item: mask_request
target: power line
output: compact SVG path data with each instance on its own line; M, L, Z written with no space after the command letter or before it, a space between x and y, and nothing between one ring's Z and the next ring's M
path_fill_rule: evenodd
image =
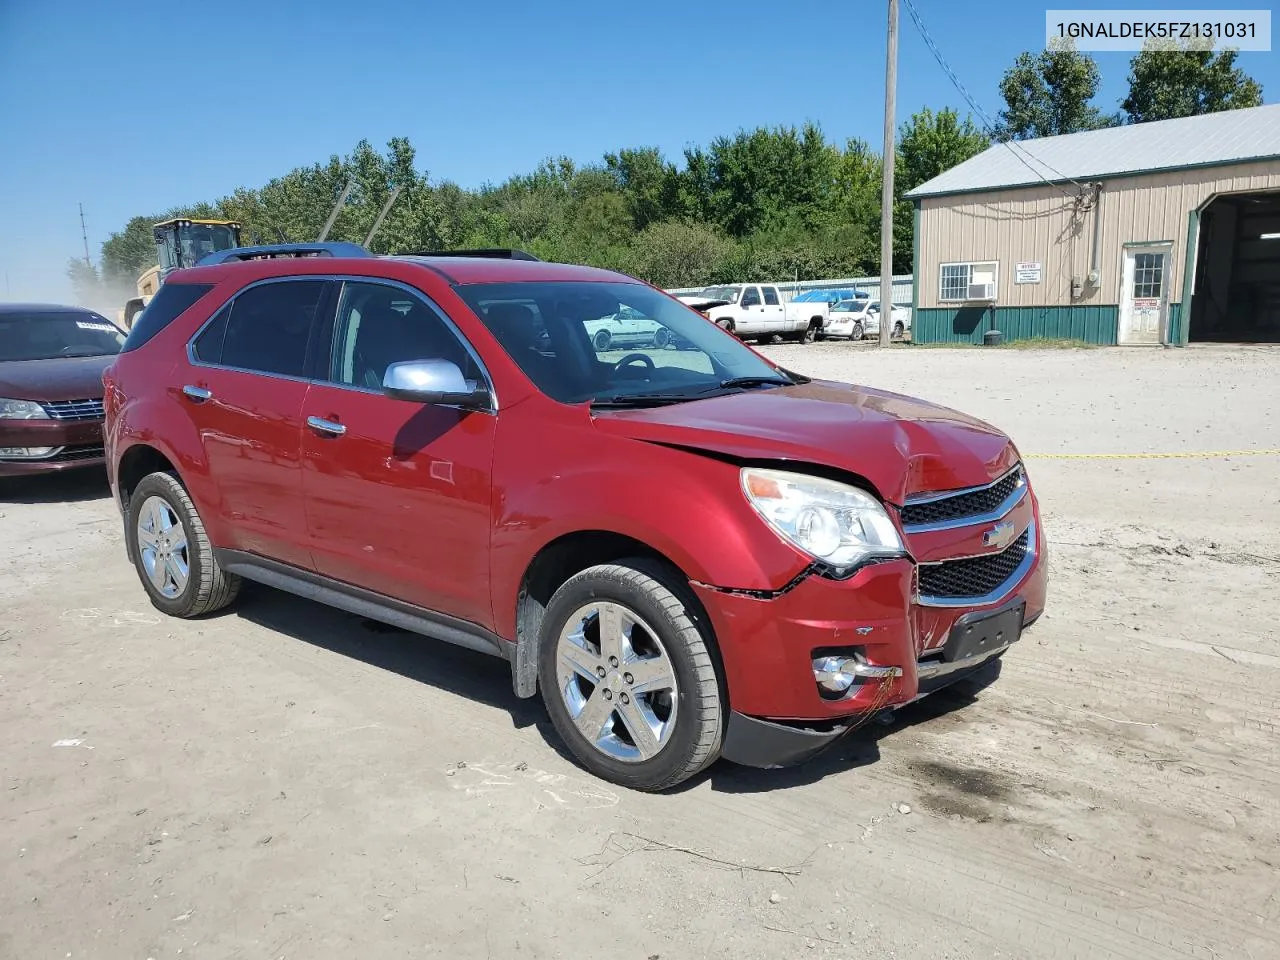
M1058 170L1047 162L1034 156L1010 140L1001 136L997 126L968 91L947 62L941 51L925 26L922 18L912 0L903 0L918 33L943 71L972 109L985 124L984 130L990 138L1006 146L1018 160L1047 185L1059 190L1067 197L1075 199L1072 194L1051 181L1032 165L1031 160L1039 164L1058 176L1062 180L1070 182L1083 194L1086 189L1081 183Z

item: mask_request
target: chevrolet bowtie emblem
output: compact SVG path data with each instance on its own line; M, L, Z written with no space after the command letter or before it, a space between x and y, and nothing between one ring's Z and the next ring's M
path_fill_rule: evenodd
M1013 522L1005 520L998 523L983 535L983 541L985 545L999 549L1002 549L1015 539L1015 528Z

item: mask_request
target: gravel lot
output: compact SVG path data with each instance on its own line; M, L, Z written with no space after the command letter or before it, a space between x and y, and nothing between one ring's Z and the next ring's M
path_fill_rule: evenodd
M1280 955L1280 655L1273 607L1280 596L1280 456L1061 459L1060 454L1186 454L1280 447L1280 350L1233 348L1029 351L816 345L765 348L797 370L900 390L970 411L1009 431L1026 456L1046 512L1052 567L1048 615L1006 656L1002 671L917 704L807 768L762 773L721 764L673 796L639 796L592 781L559 753L539 705L514 700L505 666L263 589L248 589L235 612L195 624L164 619L150 607L124 556L117 518L100 477L0 485L0 730L0 958L48 958L610 957L1089 958L1273 958Z

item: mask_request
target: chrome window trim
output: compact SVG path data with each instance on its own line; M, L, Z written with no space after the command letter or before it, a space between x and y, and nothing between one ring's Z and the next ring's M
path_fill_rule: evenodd
M423 292L403 282L379 277L338 274L311 274L264 278L247 285L218 307L190 336L186 345L187 362L193 367L230 371L291 382L323 385L339 389L379 396L383 396L381 391L308 376L301 377L204 361L197 358L194 351L194 344L219 315L245 293L265 284L314 280L344 284L348 282L374 283L397 288L419 299L441 319L479 368L489 391L491 403L488 408L470 411L497 415L499 407L495 383L486 366L470 342L448 315ZM334 306L334 323L331 335L336 337L341 293ZM451 404L440 404L445 407L461 409Z
M938 608L981 607L1001 602L1009 597L1031 570L1038 556L1038 531L1034 518L1022 532L1028 535L1027 549L1021 562L1004 582L988 594L975 597L945 598L926 596L917 592L916 603L921 606ZM937 566L953 561L994 556L999 552L960 557L952 557L944 560L920 564L918 566ZM1023 534L1019 533L1019 540Z
M928 523L911 525L903 524L903 533L912 534L935 532L979 525L1000 520L1021 503L1028 491L1025 469L1021 462L988 484L940 493L906 498L902 508L936 502L984 491L1000 484L1015 472L1022 471L1020 481L1012 492L996 507L984 513Z

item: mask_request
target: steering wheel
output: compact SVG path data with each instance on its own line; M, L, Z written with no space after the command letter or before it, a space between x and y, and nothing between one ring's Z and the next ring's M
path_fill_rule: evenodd
M639 361L646 365L650 371L657 370L653 360L649 355L639 352L628 354L615 363L614 368L615 372L619 371L625 366L634 362Z

